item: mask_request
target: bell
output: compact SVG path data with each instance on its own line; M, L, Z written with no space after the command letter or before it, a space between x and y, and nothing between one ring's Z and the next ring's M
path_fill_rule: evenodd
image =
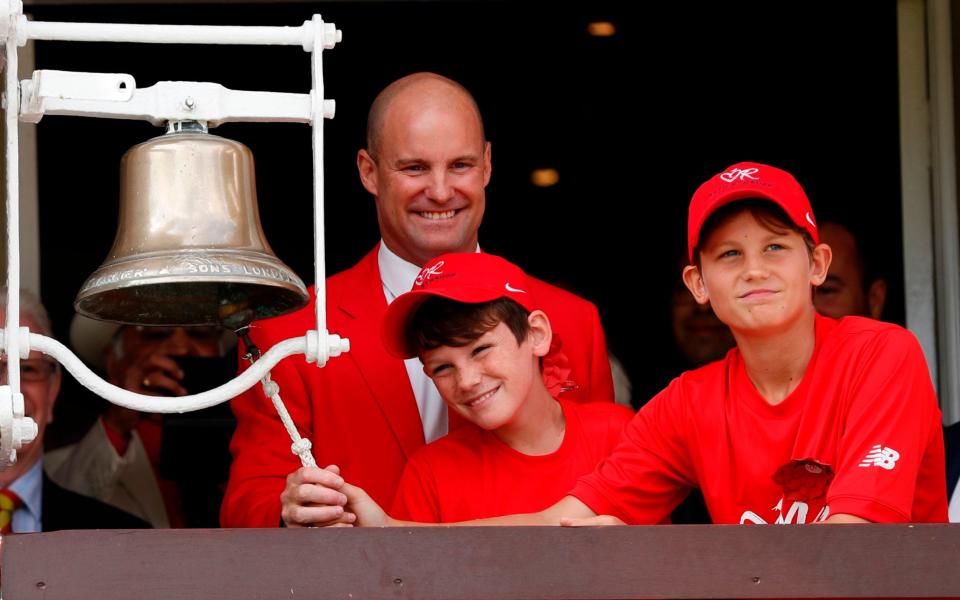
M116 238L105 262L86 280L76 298L75 310L91 318L133 324L180 325L222 325L233 330L244 326L252 320L286 314L305 305L309 297L303 283L295 273L275 256L266 240L259 219L255 190L254 163L251 151L242 144L207 133L205 124L194 122L169 123L167 133L131 148L122 158L119 222Z

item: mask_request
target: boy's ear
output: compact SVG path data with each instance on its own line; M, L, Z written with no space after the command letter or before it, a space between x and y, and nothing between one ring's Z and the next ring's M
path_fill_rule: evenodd
M697 303L702 305L708 303L709 299L709 294L707 290L701 274L698 268L693 265L689 265L684 268L682 275L683 282L693 296Z
M887 291L887 284L885 279L880 278L872 282L870 286L867 294L869 310L869 316L874 319L880 320L885 306Z
M527 338L531 344L536 356L543 357L549 352L552 340L552 328L548 317L542 310L534 310L528 317L528 322L530 327Z
M829 267L832 261L832 249L826 244L821 243L814 248L811 254L810 266L811 268L810 281L812 285L817 286L823 284L828 274Z

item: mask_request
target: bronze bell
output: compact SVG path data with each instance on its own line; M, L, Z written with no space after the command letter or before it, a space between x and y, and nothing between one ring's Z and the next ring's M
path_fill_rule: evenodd
M85 281L74 303L77 312L96 319L135 324L179 325L218 324L236 330L252 320L286 314L305 305L309 296L300 278L275 256L265 238L259 219L255 189L254 163L251 151L243 144L209 134L203 124L195 122L170 123L167 133L131 148L122 158L119 222L116 238L105 262Z

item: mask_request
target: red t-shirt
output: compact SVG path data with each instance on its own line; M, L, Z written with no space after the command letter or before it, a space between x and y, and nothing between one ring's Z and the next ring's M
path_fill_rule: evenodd
M815 350L799 387L779 405L769 405L753 387L737 348L724 359L680 376L643 408L626 429L620 446L591 474L581 478L571 493L599 514L611 514L633 524L661 522L693 486L702 489L713 523L810 523L826 519L831 514L850 514L875 522L944 522L947 516L943 444L939 410L922 351L912 334L897 326L852 316L839 321L817 316Z
M632 413L628 408L610 403L578 403L560 400L565 419L564 438L558 450L549 455L529 456L507 446L492 433L471 425L467 425L418 450L406 465L390 514L396 518L428 523L453 522L511 514L534 512L549 507L565 496L580 476L592 472L598 463L610 453L619 440L624 427L631 419Z

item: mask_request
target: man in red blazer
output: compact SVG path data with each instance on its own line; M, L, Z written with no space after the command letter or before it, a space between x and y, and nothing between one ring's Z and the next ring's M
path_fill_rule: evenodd
M485 206L485 188L491 175L491 146L485 139L480 113L472 96L460 84L434 74L418 73L393 82L375 100L368 115L367 149L359 151L357 160L361 181L375 199L382 242L353 267L326 280L328 330L351 340L351 352L330 360L322 370L296 356L284 360L271 371L283 399L302 435L312 441L314 455L319 465L337 464L353 483L366 489L375 500L389 505L407 459L418 447L447 433L448 419L444 404L416 359L404 361L389 356L381 343L380 328L389 301L410 289L423 264L442 253L478 251L478 232ZM238 424L231 446L234 461L220 516L224 527L276 527L280 522L280 499L287 477L301 477L299 460L290 450L290 441L269 399L258 385L232 401ZM544 360L544 379L554 394L580 401L613 401L613 388L604 337L596 307L579 297L537 280L533 292L553 320L560 340ZM315 327L312 289L310 305L296 313L254 324L250 339L263 350Z

